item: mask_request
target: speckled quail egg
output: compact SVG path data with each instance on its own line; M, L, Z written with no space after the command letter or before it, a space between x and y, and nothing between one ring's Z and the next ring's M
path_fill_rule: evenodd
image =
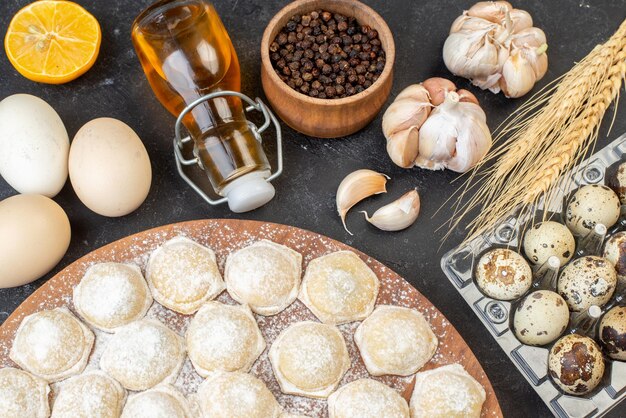
M580 311L587 310L590 306L595 305L601 306L608 302L612 296L615 290L617 282L617 275L614 267L607 259L596 256L586 256L577 259L568 264L562 272L559 278L557 287L559 294L565 299L571 311Z
M618 197L613 190L606 186L602 185L587 185L582 187L569 199L566 210L566 223L568 227L575 235L584 236L598 223L604 224L608 228L615 224L619 218L621 205Z
M574 254L576 245L575 240L572 234L566 226L560 223L552 221L546 221L534 225L527 230L524 237L523 244L524 251L527 257L534 263L540 265L547 261L550 256L557 256L563 266L569 261Z
M608 311L601 320L599 328L599 335L601 343L609 357L617 360L626 361L626 306L616 306Z
M618 276L618 280L622 288L626 287L626 231L621 231L611 236L604 246L603 256L614 265Z
M548 364L549 372L555 384L568 394L579 395L585 394L593 390L601 380L605 369L605 364L600 348L594 340L588 337L575 334L570 334L563 337L557 341L550 351L548 359Z
M622 205L626 205L626 162L620 162L622 163L615 164L608 168L606 172L606 182L609 187L617 194Z
M531 293L522 300L517 306L514 312L513 325L516 336L522 343L530 345L545 345L557 339L565 330L569 322L569 310L566 303L561 296L554 292L547 290L540 290Z
M476 282L480 289L487 295L495 299L502 300L510 300L518 298L526 292L530 287L532 283L532 270L524 258L517 253L509 249L501 248L496 248L485 253L478 261L475 273Z

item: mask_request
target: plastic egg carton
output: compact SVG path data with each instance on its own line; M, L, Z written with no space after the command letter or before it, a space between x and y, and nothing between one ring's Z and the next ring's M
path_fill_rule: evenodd
M512 328L512 307L516 301L500 301L492 299L481 292L472 277L474 263L485 251L495 247L505 246L520 251L522 227L529 219L521 219L511 216L502 221L496 229L446 253L441 260L441 267L455 288L466 301L489 332L556 417L601 417L614 408L626 397L626 362L607 360L605 373L603 379L596 389L587 395L573 396L562 392L552 381L548 374L548 357L550 345L538 347L522 344L516 337ZM583 162L572 171L570 181L562 182L560 187L561 195L547 205L540 205L539 210L546 210L559 214L563 209L564 198L573 190L583 185L604 183L605 170L615 162L626 159L626 133ZM620 407L626 408L626 401ZM553 219L562 222L558 217Z

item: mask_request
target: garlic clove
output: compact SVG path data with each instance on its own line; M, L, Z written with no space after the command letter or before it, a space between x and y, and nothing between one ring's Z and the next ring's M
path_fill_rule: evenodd
M401 197L393 202L380 208L379 208L370 218L364 210L360 213L364 213L367 221L378 228L385 231L398 231L406 228L413 224L419 215L420 207L420 198L416 188L405 194Z
M443 102L447 93L447 92L456 91L456 87L454 83L444 78L438 77L433 77L424 81L422 84L425 89L428 93L430 98L430 102L435 106L437 106Z
M547 43L546 36L544 32L540 29L535 27L524 29L512 35L511 42L516 48L533 47L538 48Z
M491 38L487 33L479 31L468 33L456 33L449 36L444 43L443 54L444 62L448 69L453 73L471 79L475 78L486 77L497 72L499 68L498 63L498 51Z
M401 131L414 127L419 128L427 118L430 112L430 102L421 103L409 98L396 100L388 107L383 116L382 125L383 133L388 140L393 135Z
M397 165L404 168L411 168L418 154L419 134L419 130L416 126L411 128L398 132L388 138L386 149L393 162Z
M502 77L500 80L500 87L507 98L517 98L523 96L531 90L537 79L533 68L529 61L525 58L517 51L507 60L502 69Z
M499 23L505 19L506 13L511 11L513 8L509 2L505 1L482 1L473 5L467 12L468 15L482 18L495 23Z
M530 14L524 10L518 9L512 9L509 13L509 15L513 25L512 30L514 33L529 28L533 27L533 20Z
M463 14L456 19L453 23L451 27L450 33L460 32L464 32L483 31L487 33L497 28L497 24L488 21L479 17L473 17Z
M410 99L417 101L417 102L428 103L430 102L428 92L423 85L419 84L412 84L404 89L396 96L395 100Z
M355 204L370 196L386 192L386 183L389 177L383 174L367 169L360 169L349 174L343 179L338 188L336 196L336 204L337 210L340 216L345 230L351 235L353 234L347 228L345 221L346 214Z
M456 92L459 94L459 101L462 102L468 102L473 103L477 105L479 105L479 104L478 100L474 94L464 89L461 89Z

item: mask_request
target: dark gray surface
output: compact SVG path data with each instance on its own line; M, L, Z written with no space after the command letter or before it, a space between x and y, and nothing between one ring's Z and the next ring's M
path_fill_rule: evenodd
M3 49L0 53L0 99L15 93L29 93L42 97L55 108L65 123L70 139L85 122L97 117L115 117L129 124L143 140L152 161L153 181L149 196L139 210L122 218L105 218L91 212L78 200L69 183L55 199L66 211L72 224L72 241L68 252L59 265L46 277L32 284L18 288L0 290L0 322L48 278L81 256L108 243L148 228L186 220L205 218L237 218L279 222L315 231L354 246L397 271L432 301L460 332L481 362L493 385L506 416L549 416L548 410L489 335L440 270L439 263L442 254L460 241L462 234L457 230L439 251L439 241L444 232L436 230L451 213L445 209L433 218L435 212L458 186L449 183L456 177L452 172L432 172L418 169L404 170L393 165L385 152L385 141L380 129L381 115L363 131L341 140L325 140L305 137L284 126L285 172L275 183L278 195L268 205L254 212L240 215L231 214L226 206L211 208L191 191L176 174L171 147L174 120L159 104L149 88L130 42L130 27L133 19L151 0L79 0L81 4L94 14L102 25L103 39L100 57L92 69L76 81L60 86L41 85L24 79L9 64ZM397 54L392 97L407 85L434 76L451 77L440 56L451 21L474 1L437 0L413 2L398 0L367 0L369 4L383 16L395 35ZM549 45L549 71L540 86L564 73L596 45L609 37L626 17L626 0L593 1L589 0L536 1L513 2L532 13L536 25L546 32ZM259 73L260 61L259 44L265 25L286 2L275 0L237 0L214 2L234 42L241 62L244 94L263 97ZM355 236L345 233L335 212L335 190L342 177L358 168L369 168L391 175L387 194L368 199L349 214L347 223ZM400 233L383 233L367 224L357 210L373 210L403 194L412 187L419 187L423 209L415 225ZM492 130L524 100L511 100L469 86L467 80L453 79L458 85L475 93L487 114ZM10 17L30 1L26 0L5 0L0 3L0 37L4 36ZM613 130L607 137L608 118L600 136L599 147L626 131L626 108L623 104L618 110ZM0 200L13 195L15 191L0 179ZM626 414L626 405L609 415L615 417Z

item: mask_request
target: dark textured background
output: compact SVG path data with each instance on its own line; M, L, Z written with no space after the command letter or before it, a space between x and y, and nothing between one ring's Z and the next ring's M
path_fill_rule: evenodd
M22 77L11 67L4 52L0 49L0 99L15 93L30 93L43 98L54 107L63 120L71 138L83 124L94 118L106 116L121 119L133 128L143 140L152 161L153 183L147 201L135 212L122 218L106 218L92 213L78 200L69 183L55 199L66 211L72 224L72 241L68 252L59 265L46 277L32 284L15 289L0 289L0 323L28 296L48 278L84 254L127 235L160 225L200 218L239 218L278 222L308 229L347 243L376 258L398 272L432 301L460 332L481 362L493 385L506 416L549 416L546 407L486 331L440 270L439 263L442 254L460 241L462 234L456 231L439 252L439 240L443 234L436 230L451 213L445 209L433 218L436 211L457 187L450 183L456 176L451 172L432 172L418 169L404 170L393 165L385 152L385 141L380 129L381 115L363 131L343 139L327 140L305 137L284 126L285 172L275 183L278 195L268 205L251 213L236 215L229 212L226 206L210 207L191 191L176 174L171 145L174 120L159 104L149 88L130 41L130 29L133 18L152 0L77 0L97 17L102 27L103 37L100 55L94 67L78 80L59 86L37 84ZM474 1L437 0L423 1L389 0L365 0L385 19L395 35L397 54L392 98L407 85L434 76L451 77L442 61L441 50L451 22ZM549 45L549 71L540 86L564 73L595 46L609 37L626 17L626 0L570 0L536 1L514 1L514 5L531 12L536 25L546 32ZM268 21L287 2L283 0L216 0L215 5L233 40L241 62L244 94L263 97L259 73L261 36ZM343 176L358 168L370 168L391 175L387 194L367 200L349 214L348 223L355 236L345 233L335 210L335 190ZM420 190L422 209L418 222L407 230L397 233L383 233L367 224L357 210L372 211L398 197L414 186ZM511 100L469 86L467 80L453 79L458 85L475 93L487 114L492 130L524 100ZM1 0L0 5L0 35L3 39L10 18L29 0ZM601 134L599 145L603 146L626 130L626 106L618 109L613 130L607 138L606 128ZM14 190L0 178L0 200L15 194ZM616 409L611 416L621 415Z

